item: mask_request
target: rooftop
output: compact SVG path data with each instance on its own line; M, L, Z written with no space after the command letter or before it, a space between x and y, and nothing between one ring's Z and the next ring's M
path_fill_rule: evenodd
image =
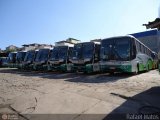
M146 29L152 28L150 29L157 28L159 31L160 29L160 18L156 18L154 21L150 22L147 23L149 24L143 24L143 26L146 26Z

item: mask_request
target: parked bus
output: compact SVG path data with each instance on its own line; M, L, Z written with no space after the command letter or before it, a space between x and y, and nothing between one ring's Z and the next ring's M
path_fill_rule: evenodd
M7 61L8 53L0 53L0 67L7 67Z
M33 70L47 70L47 64L50 54L51 49L49 48L42 48L44 49L39 49L39 50L36 55L35 59L33 63Z
M99 72L100 70L99 64L100 56L100 41L98 42L87 42L79 43L74 46L72 55L71 62L73 63L73 67L74 71L82 72L86 73Z
M26 70L32 70L33 66L33 63L35 59L36 53L39 51L31 50L29 51L27 51L26 55L23 62L22 63L22 68Z
M160 52L159 50L158 57L158 67L160 73Z
M22 63L24 60L26 53L26 51L19 51L18 53L17 51L16 58L16 63L14 65L15 68L22 69Z
M137 74L138 72L143 71L148 71L152 69L153 67L154 61L152 57L154 53L152 53L154 52L137 39L134 37L129 35L127 36L123 36L115 37L104 39L101 42L101 55L100 53L101 59L100 65L101 67L101 71L106 71L111 73L118 72L129 72ZM154 59L156 59L155 57Z
M7 57L0 57L0 67L6 67L7 65Z
M17 52L11 52L8 54L7 61L8 65L6 66L13 68L16 62L16 56Z
M67 46L55 46L52 52L51 53L50 58L48 62L48 70L55 71L70 72L72 71L71 66L71 62L69 60L72 50L74 45L69 45Z

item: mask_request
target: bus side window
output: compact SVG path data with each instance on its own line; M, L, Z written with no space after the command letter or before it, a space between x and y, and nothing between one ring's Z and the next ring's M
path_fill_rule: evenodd
M141 43L140 46L140 51L142 54L143 51Z
M151 56L151 53L149 49L148 50L148 55Z
M136 50L136 45L135 40L132 40L132 44L131 55L132 57L130 58L134 59L136 56L137 51Z
M137 49L138 52L141 52L140 43L136 41Z
M149 49L147 49L146 54L149 55Z
M149 55L147 53L147 48L145 48L145 54Z
M151 57L151 53L152 54L150 50L149 52L149 56Z
M145 49L143 45L141 43L141 52L144 53L145 53Z

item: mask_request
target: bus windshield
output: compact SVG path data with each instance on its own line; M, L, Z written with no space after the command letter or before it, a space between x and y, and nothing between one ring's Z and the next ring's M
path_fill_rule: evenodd
M81 58L82 50L82 44L80 43L81 44L76 44L73 49L72 56L73 59L77 59Z
M67 58L68 46L63 46L59 47L59 59L66 59Z
M18 52L16 56L16 61L18 62L22 62L24 60L26 53L27 52Z
M13 62L14 63L16 59L16 53L9 53L7 60L9 62Z
M88 43L84 43L83 46L83 58L92 58L93 56L94 47L94 43L90 42Z
M37 62L44 61L48 60L49 51L51 50L48 49L40 49L37 54L35 61Z
M121 37L123 38L112 38L104 40L103 39L101 46L102 44L101 51L101 59L104 60L117 60L126 61L130 60L130 45L131 41L130 38L126 37Z
M50 60L57 60L58 58L58 49L59 48L55 47L52 52L50 58Z
M36 51L28 51L26 54L25 58L24 59L25 62L29 61L33 61L34 60L35 52Z

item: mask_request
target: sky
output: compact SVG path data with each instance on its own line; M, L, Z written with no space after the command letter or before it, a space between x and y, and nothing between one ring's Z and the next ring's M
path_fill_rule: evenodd
M129 34L144 31L147 29L141 25L154 20L158 17L159 12L160 0L0 0L0 48L3 49L10 45L15 45L19 47L24 44L38 43L49 44L53 44L58 41L66 39L70 37L78 39L83 42L95 39Z

